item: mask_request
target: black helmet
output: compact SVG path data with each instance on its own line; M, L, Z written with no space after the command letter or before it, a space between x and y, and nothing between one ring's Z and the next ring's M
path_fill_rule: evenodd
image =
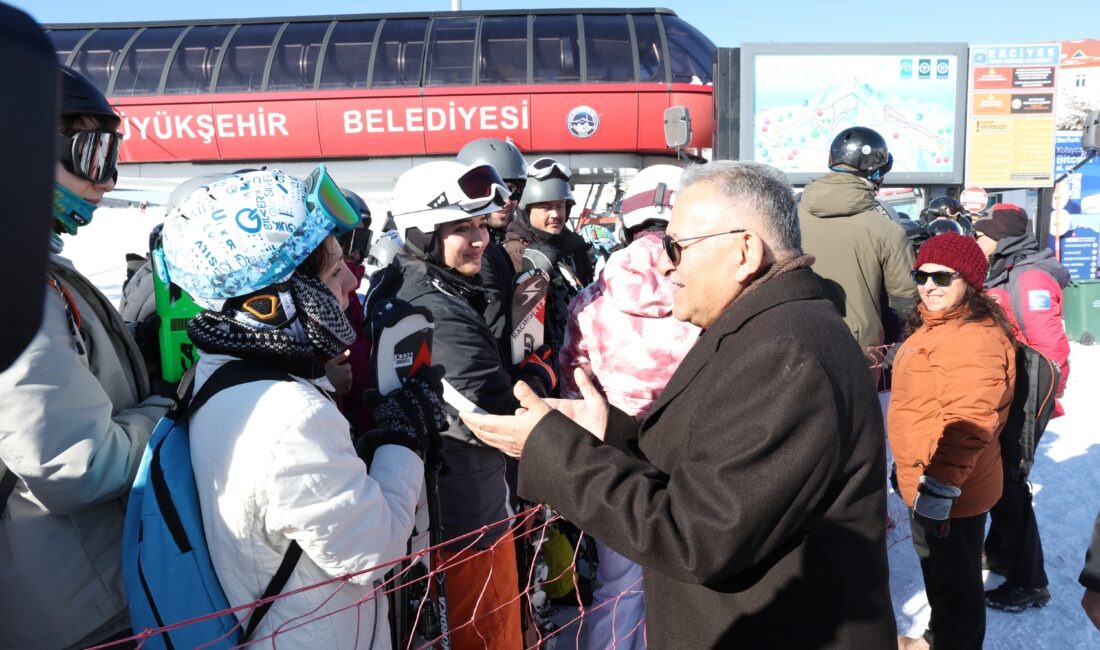
M964 216L960 216L956 219L944 217L933 217L925 226L925 231L928 237L932 237L941 234L952 232L968 237L973 237L974 233L973 227L969 219Z
M956 219L967 216L968 212L964 206L957 199L947 196L940 196L931 200L926 208L921 211L919 219L924 223L929 223L938 218Z
M830 147L829 166L830 170L855 173L874 181L880 181L892 166L893 157L889 154L884 138L875 130L865 127L851 127L840 132L834 139Z
M62 116L79 115L90 115L106 118L114 124L121 120L110 105L104 94L87 78L71 68L61 65L62 88L60 113Z
M512 142L493 138L481 138L472 141L463 146L456 156L457 161L467 166L487 164L493 166L503 180L516 182L522 182L526 176L526 162L519 150Z
M341 188L341 192L360 216L360 223L354 228L336 238L345 256L359 254L361 259L365 259L368 255L371 243L371 232L369 228L371 221L371 212L365 201L357 194L350 190Z

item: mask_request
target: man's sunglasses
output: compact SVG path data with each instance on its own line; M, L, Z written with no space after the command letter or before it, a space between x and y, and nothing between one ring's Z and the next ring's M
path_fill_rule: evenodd
M918 286L924 286L930 277L936 287L946 288L950 286L954 278L962 276L959 272L939 271L930 272L926 271L915 270L911 272L912 281Z
M734 234L746 232L746 229L735 229L733 230L690 237L686 237L678 239L674 239L666 234L662 238L662 244L666 255L673 264L679 264L683 250L689 246L683 246L682 242L701 240L711 237L730 234Z
M339 187L327 172L325 165L321 164L305 179L306 187L306 207L310 213L318 211L335 224L334 234L339 236L348 232L356 227L360 222L361 218L359 212L347 199Z
M98 130L70 130L58 135L58 148L59 160L68 171L95 184L101 184L113 179L117 179L117 165L122 135L114 131Z

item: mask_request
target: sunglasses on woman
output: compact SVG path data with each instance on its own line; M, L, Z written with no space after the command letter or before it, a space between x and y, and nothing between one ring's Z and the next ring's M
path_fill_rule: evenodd
M58 135L58 150L59 160L66 170L95 184L101 184L113 179L117 179L117 165L122 135L114 131L100 130L70 130Z
M673 264L679 264L682 251L689 246L682 245L683 242L700 240L716 236L746 232L746 229L735 229L733 230L690 237L675 239L667 235L662 236L662 244L666 255Z
M954 278L962 276L959 272L939 271L930 272L926 271L915 270L911 272L912 281L918 286L922 286L926 284L929 278L931 278L935 286L945 288L950 286Z

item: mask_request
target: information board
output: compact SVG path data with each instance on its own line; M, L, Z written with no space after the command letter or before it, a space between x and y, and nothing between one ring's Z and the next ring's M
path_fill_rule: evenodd
M967 111L966 184L999 189L1052 187L1054 178L1054 157L1055 103L1060 53L1060 43L1040 43L1036 44L976 45L970 47Z

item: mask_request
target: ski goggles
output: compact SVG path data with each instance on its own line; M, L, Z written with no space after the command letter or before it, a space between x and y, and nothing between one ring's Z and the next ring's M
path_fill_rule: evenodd
M305 179L306 189L306 196L305 200L307 209L311 213L319 211L335 225L335 234L340 235L348 232L360 223L360 216L358 211L346 198L339 187L327 172L325 165L321 164Z
M506 181L506 186L510 193L508 198L513 201L519 201L524 190L524 184L521 182Z
M533 178L539 180L544 180L556 176L568 181L571 176L571 170L563 164L552 158L544 157L535 160L527 166L527 172L528 178Z
M887 159L886 163L866 176L870 181L880 181L885 175L891 171L894 160L892 154L887 154Z
M682 242L693 241L700 240L716 236L741 233L746 232L746 229L735 229L733 230L697 236L674 239L667 235L662 236L662 244L666 255L673 264L679 264L683 249L689 247L683 245Z
M337 239L341 247L344 256L352 256L358 254L361 259L366 259L369 249L371 241L371 231L366 227L360 226L353 229L349 232L339 236Z
M436 209L455 205L466 212L477 212L495 202L502 207L512 192L492 165L478 165L467 170L450 186L428 204L429 208Z
M95 184L101 184L113 179L117 179L117 165L122 135L114 130L69 130L59 135L58 144L59 160L68 171Z
M924 286L930 277L934 285L941 288L945 288L950 286L954 278L962 276L959 272L942 271L926 272L928 271L912 270L911 275L912 279L916 286Z

